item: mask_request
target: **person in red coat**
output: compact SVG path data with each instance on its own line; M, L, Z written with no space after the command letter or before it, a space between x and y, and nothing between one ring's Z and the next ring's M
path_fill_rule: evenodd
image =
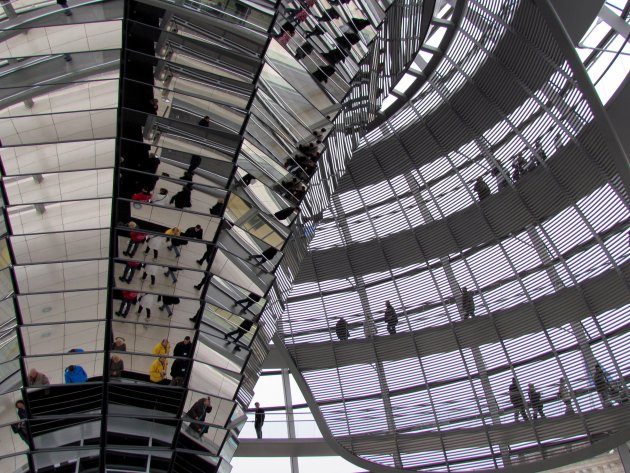
M135 254L140 244L144 242L147 234L134 230L137 228L137 224L132 221L128 223L128 227L131 229L130 234L130 240L127 249L122 254L129 257L134 257Z
M128 284L132 282L133 277L137 269L140 267L141 263L137 261L127 261L126 266L123 273L119 278L120 281L128 283Z
M131 199L135 201L147 203L151 201L152 199L152 195L146 187L143 187L141 191L136 193L132 195Z
M121 316L125 319L129 312L131 305L136 302L138 294L137 292L124 290L122 292L122 301L119 309L116 313L116 315Z

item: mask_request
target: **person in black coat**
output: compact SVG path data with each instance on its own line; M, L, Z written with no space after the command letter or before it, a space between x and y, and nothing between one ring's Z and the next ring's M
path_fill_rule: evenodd
M335 329L337 337L340 341L348 340L349 336L348 325L347 321L343 318L340 318L336 324Z
M264 423L265 417L265 411L261 408L259 403L257 401L255 404L256 409L255 410L255 416L254 425L258 439L262 439L262 427Z
M474 313L475 309L473 295L468 291L466 287L462 287L462 308L463 318L465 319L474 317Z
M479 176L476 181L474 185L474 189L477 194L480 202L482 201L491 195L491 191L489 187L483 179L483 177Z
M258 295L254 293L250 292L247 297L247 298L242 299L234 302L234 306L239 305L242 307L242 312L244 312L250 307L261 300L261 296Z
M517 383L516 378L513 378L510 386L509 387L509 397L512 404L514 408L514 421L518 421L519 414L521 414L524 421L528 421L528 418L522 393Z
M182 386L184 383L185 377L188 371L189 361L184 359L175 359L172 364L170 373L172 378L171 381L171 386Z
M177 343L174 348L173 355L180 357L190 357L192 348L191 338L188 336L186 336L183 341Z
M248 256L248 260L254 259L258 261L254 265L258 266L264 263L264 262L272 260L276 255L278 251L275 247L270 247L266 249L260 254Z
M531 409L532 407L533 418L537 419L539 413L542 419L546 418L546 417L543 411L543 404L541 398L541 394L537 391L531 382L528 387L528 393Z
M394 309L391 305L390 301L386 301L386 306L384 314L384 318L387 325L387 329L390 334L396 334L396 326L398 322L398 315Z
M17 410L17 416L21 421L17 423L12 424L11 427L12 431L20 436L20 437L24 442L28 443L28 439L27 428L26 424L27 414L24 402L25 401L19 400L15 402L15 407Z
M201 161L202 158L198 155L191 155L191 158L187 172L192 175L192 174L196 168L200 165Z
M242 336L244 336L252 327L254 322L247 319L244 319L239 326L235 330L224 335L224 337L227 341L227 345L234 343L236 346L235 350L240 352L240 347L238 346L238 342ZM230 338L234 336L237 335L231 340Z
M224 207L224 200L222 199L218 199L214 206L210 208L210 215L216 216L219 217L222 215Z
M181 209L187 208L192 206L191 199L192 188L193 190L192 184L187 184L182 190L173 196L170 200L170 204L174 204L176 208Z

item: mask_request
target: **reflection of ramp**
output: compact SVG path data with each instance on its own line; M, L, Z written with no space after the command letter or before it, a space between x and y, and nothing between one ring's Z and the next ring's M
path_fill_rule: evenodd
M82 80L95 75L110 71L115 71L119 69L119 58L120 54L118 50L111 51L99 51L88 53L72 53L72 63L67 63L62 54L42 57L35 57L29 58L22 62L10 64L0 69L0 108L5 108L33 97L48 93L61 88L74 85L68 83ZM58 75L51 77L51 71L58 71ZM20 87L21 83L26 85Z

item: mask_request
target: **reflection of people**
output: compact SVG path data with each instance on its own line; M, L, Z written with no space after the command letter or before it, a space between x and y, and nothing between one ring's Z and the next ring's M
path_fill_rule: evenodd
M175 359L173 362L170 373L171 375L171 385L176 386L183 386L188 367L189 361L184 359Z
M222 213L224 205L224 200L222 199L218 199L214 206L210 208L210 213L211 215L220 217Z
M85 383L88 378L87 374L84 370L80 365L69 365L64 372L64 378L66 384L70 384Z
M49 380L45 374L39 372L33 367L29 372L28 378L28 382L29 386L33 387L40 386L45 386L50 384Z
M166 358L162 356L155 360L151 365L149 374L150 382L160 384L169 384L169 382L166 378L166 374L168 365Z
M109 367L109 378L120 378L124 369L124 361L117 355L112 355L110 360Z
M255 264L257 266L261 264L274 258L278 251L275 247L270 247L266 249L260 254L252 255L247 258L249 259L253 259L257 261Z
M153 347L152 353L156 355L168 355L170 351L170 343L168 339L164 338Z
M158 301L162 301L162 305L157 308L161 311L166 309L169 318L173 315L173 307L170 307L180 303L180 298L173 296L158 296Z
M17 409L17 416L21 421L17 423L12 424L11 427L12 431L20 436L20 437L24 442L28 443L27 437L28 439L26 424L25 420L27 416L25 405L22 400L18 400L15 404L15 408Z
M171 197L169 203L174 205L177 209L183 209L192 206L191 199L191 193L193 189L193 185L189 183L183 187L181 191Z
M198 155L191 155L191 158L189 166L187 170L188 174L192 174L196 168L200 165L201 161L201 157Z
M183 340L177 343L174 348L173 354L174 356L189 357L191 353L192 345L190 336L186 336Z
M57 0L57 4L63 9L66 16L72 16L72 12L69 7L68 4L67 0Z
M137 227L136 223L132 221L128 223L128 227L132 230L129 235L130 239L127 248L122 254L126 256L133 257L138 248L140 244L144 242L146 236L143 232L134 231Z
M239 305L242 307L242 312L244 312L250 307L256 303L261 300L261 296L258 295L254 293L250 292L246 298L239 300L238 300L234 302L234 306Z
M164 233L165 236L159 235L152 236L148 241L144 253L147 254L153 249L153 259L158 259L159 251L168 237L173 237L180 236L181 230L177 227L172 227L174 228L167 229Z
M188 411L187 414L188 417L198 422L204 422L207 414L212 411L211 401L209 397L201 398L194 403ZM198 423L194 423L190 422L190 428L196 432L200 436L207 432L208 427Z
M228 345L232 343L236 344L235 350L240 352L240 347L238 346L238 342L242 336L246 334L252 327L254 322L247 319L244 319L239 326L234 330L224 335L224 337L227 341Z
M122 290L122 300L119 309L115 314L124 318L128 315L131 305L136 303L138 294L138 292Z
M210 126L210 117L208 116L204 116L198 123L199 126L208 127Z
M255 410L255 418L254 425L258 439L262 439L262 427L264 423L265 417L265 413L257 401L255 404L256 409Z
M112 350L121 351L126 351L126 346L125 339L121 337L116 337L112 345Z

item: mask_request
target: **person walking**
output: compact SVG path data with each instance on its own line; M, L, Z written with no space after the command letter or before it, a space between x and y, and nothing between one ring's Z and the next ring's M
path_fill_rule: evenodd
M161 311L166 309L169 318L173 315L173 307L181 302L179 297L171 296L158 296L158 301L162 301L162 305L157 309Z
M69 7L67 0L57 0L57 4L63 9L65 15L68 16L72 16L73 14L70 8Z
M130 239L127 248L123 253L123 255L133 258L140 244L144 242L146 237L146 234L142 232L136 231L137 225L135 222L131 221L127 225L131 230L129 235Z
M261 296L258 295L254 293L250 292L247 297L248 298L241 299L234 302L234 306L239 305L243 308L242 309L241 313L244 313L247 309L261 300Z
M151 309L154 305L155 295L151 293L146 293L139 297L138 302L138 309L136 313L139 315L142 313L143 309L146 311L146 321L149 321L151 316Z
M150 285L154 287L156 280L156 276L158 268L158 266L153 264L143 264L144 270L142 278L141 278L143 281L146 280L147 276L150 276Z
M475 308L473 295L468 291L467 287L462 287L462 311L464 320L474 317Z
M562 401L565 405L565 414L571 414L575 413L572 404L572 400L570 392L565 378L561 376L559 383L559 387L558 396Z
M191 199L191 194L194 186L190 183L184 186L181 191L171 197L169 203L174 205L177 208L181 210L192 206Z
M210 243L206 243L206 250L200 259L195 261L198 265L202 265L205 262L209 262L213 254L215 249L214 245Z
M604 407L611 407L612 405L610 398L610 379L608 374L603 370L599 364L596 363L594 373L594 382L596 390L599 395L601 400Z
M244 318L240 325L234 330L224 335L224 337L227 341L227 346L234 342L235 346L235 351L239 351L242 349L238 346L238 342L252 327L254 322ZM232 336L237 335L234 337Z
M248 257L248 261L249 260L255 259L255 266L258 266L268 261L270 261L275 257L278 251L275 247L270 247L266 249L260 254L252 255Z
M199 120L198 124L199 126L208 127L210 126L210 117L208 116L204 116L203 118ZM194 154L193 156L195 156Z
M114 314L121 317L126 318L129 312L131 305L136 303L138 294L137 292L124 290L122 292L122 300L119 310Z
M390 301L386 301L385 306L386 306L384 314L384 318L387 325L387 329L390 334L396 334L396 326L398 322L398 316L395 310L391 305Z
M201 163L202 158L198 155L191 155L189 166L187 170L187 172L191 175L193 174L195 170Z
M509 397L512 404L514 408L514 422L518 421L519 414L521 414L525 422L528 418L522 393L518 386L516 378L514 377L509 387Z
M483 201L483 200L491 195L491 191L489 187L485 182L482 176L478 176L474 185L474 191L478 194L479 201Z
M265 411L261 408L259 403L257 401L255 404L255 416L254 425L257 436L258 439L262 439L262 428L264 424L265 416Z
M127 261L122 276L119 277L119 280L128 284L130 284L132 281L136 271L141 265L141 263L137 261Z
M535 388L533 383L530 383L528 387L528 395L530 404L532 411L534 421L540 413L542 419L546 418L546 417L543 411L543 404L541 399L541 395Z
M166 378L168 363L165 357L162 356L152 362L149 373L149 379L151 383L161 384L165 385L170 383Z
M343 341L348 340L349 336L348 324L346 320L342 317L341 317L337 322L335 326L335 330L337 337L340 341Z
M165 243L167 238L176 237L181 234L181 230L177 227L173 227L165 231L163 235L157 235L150 237L147 242L147 246L144 252L146 255L153 249L153 260L157 259L159 255L159 251Z

